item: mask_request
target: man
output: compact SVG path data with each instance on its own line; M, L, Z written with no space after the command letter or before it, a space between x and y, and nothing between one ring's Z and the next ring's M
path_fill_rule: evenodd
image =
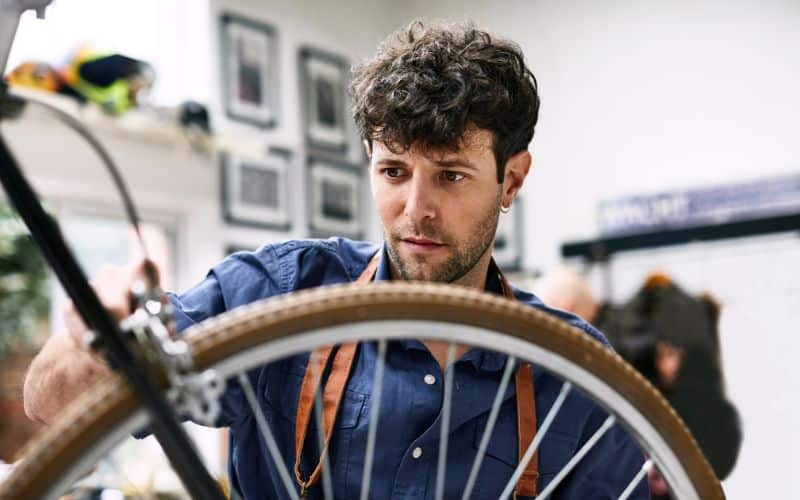
M386 39L373 59L355 69L351 89L355 118L370 158L369 176L385 239L382 247L343 239L292 241L263 247L254 253L238 253L214 267L201 283L180 296L171 295L180 329L229 309L260 299L301 289L362 279L441 281L503 294L503 279L492 264L491 251L500 212L509 210L532 165L528 149L540 107L535 80L517 46L469 26L427 27L417 22ZM406 340L389 344L379 420L379 435L370 498L434 498L443 379L447 346L430 340ZM446 498L459 498L505 364L505 356L459 346L454 374L455 390L450 425ZM361 482L376 354L376 345L364 342L357 351L331 437L330 460L335 498L356 498ZM246 498L283 498L287 495L239 386L228 385L220 424L231 427L230 466L232 485ZM642 465L643 457L626 432L614 426L555 493L558 498L616 498ZM306 353L250 371L250 378L286 463L293 464L298 400L310 357ZM26 406L32 415L47 421L62 402L52 388L60 386L65 394L103 368L66 335L50 341L63 349L56 356L48 344L33 364L26 386ZM538 451L539 492L604 421L605 413L580 394L570 394ZM517 407L533 390L517 398L509 390L472 495L478 498L497 498L518 462ZM100 293L117 315L126 315L125 273L117 269L98 281ZM535 368L535 416L540 423L554 402L561 382ZM533 295L513 289L515 299L552 312L604 342L603 335L576 317L549 310ZM300 463L301 476L307 478L319 461L315 440L310 438ZM86 363L62 363L67 348ZM80 340L83 329L73 318L70 337ZM647 498L647 486L641 483L634 497ZM310 487L310 496L321 495L319 482ZM375 273L365 271L372 261Z

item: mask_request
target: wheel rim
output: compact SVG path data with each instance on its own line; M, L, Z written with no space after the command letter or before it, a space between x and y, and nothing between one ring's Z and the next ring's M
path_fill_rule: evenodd
M368 287L340 286L300 293L249 305L204 322L187 331L199 370L214 366L226 378L251 367L345 339L349 341L408 338L425 338L454 341L453 324L458 325L460 339L468 333L470 346L510 353L544 368L573 383L605 409L620 417L621 422L640 444L649 450L673 492L680 498L723 498L721 487L688 431L660 394L620 358L578 329L567 325L547 313L504 299L469 290L442 285L381 284ZM120 408L135 407L131 393L118 380L94 393L93 418L116 430L97 437L95 444L82 451L86 459L61 466L59 485L67 484L84 469L86 460L95 459L116 442L146 421L146 416L140 411L131 416L120 415ZM29 446L29 457L0 492L22 482L18 476L44 474L53 468L34 467L37 458L46 459L41 439ZM72 409L64 417L87 419L86 413ZM65 432L65 424L59 421L46 434ZM75 403L86 405L88 396ZM106 399L115 395L112 406ZM663 435L671 437L669 445Z

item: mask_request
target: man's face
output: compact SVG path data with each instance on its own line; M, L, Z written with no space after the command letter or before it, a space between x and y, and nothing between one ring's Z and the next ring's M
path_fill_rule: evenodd
M474 129L464 135L458 151L421 151L413 146L408 152L393 154L383 143L373 142L370 169L372 190L384 230L387 249L393 268L403 279L445 282L454 282L465 276L484 256L490 255L498 220L499 209L503 198L503 184L497 183L496 164L492 149L492 133Z

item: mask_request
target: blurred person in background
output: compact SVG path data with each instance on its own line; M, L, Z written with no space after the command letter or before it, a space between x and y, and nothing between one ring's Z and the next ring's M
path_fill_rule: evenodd
M621 356L658 388L687 424L720 480L726 478L734 467L742 439L739 417L735 407L726 399L718 335L719 304L708 294L695 297L689 295L664 274L656 273L648 277L638 292L624 305L599 304L585 278L573 268L562 266L547 273L536 283L535 290L544 303L578 315L601 329ZM654 468L649 477L652 497L656 499L669 499L666 484Z
M581 274L571 267L567 266L559 266L548 272L537 280L534 287L536 294L547 304L551 307L573 313L590 323L594 323L599 307L598 303L588 283Z

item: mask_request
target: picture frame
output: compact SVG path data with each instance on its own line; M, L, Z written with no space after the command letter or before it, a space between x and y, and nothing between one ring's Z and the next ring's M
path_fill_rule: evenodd
M307 187L309 231L313 237L342 236L357 239L364 237L365 232L363 190L365 168L326 157L309 157L307 167L308 178Z
M288 172L292 157L290 150L272 147L268 149L267 155L261 159L235 153L225 153L221 155L222 172L221 177L221 199L225 221L231 224L261 228L277 229L285 231L290 229L291 225L288 204Z
M501 213L499 219L494 243L493 256L497 265L505 272L513 272L521 270L522 266L524 222L524 213L522 199L516 198L513 203L510 212L506 214Z
M252 252L256 250L256 247L248 245L243 245L236 243L230 243L226 245L225 244L223 257L226 257L238 252Z
M276 31L272 26L230 13L220 15L220 64L224 106L227 115L230 119L269 129L277 125L279 116L278 104L279 78L278 43Z
M349 80L349 64L344 57L325 51L309 47L302 47L299 56L301 87L301 99L303 111L304 133L309 149L346 155L348 148L347 84Z

